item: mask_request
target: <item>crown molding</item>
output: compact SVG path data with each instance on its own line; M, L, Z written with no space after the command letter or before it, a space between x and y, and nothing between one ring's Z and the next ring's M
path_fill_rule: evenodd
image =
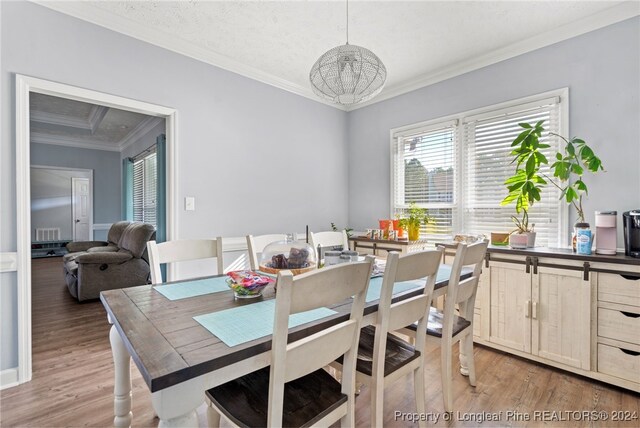
M346 107L318 98L310 88L286 80L230 58L194 45L184 40L155 29L146 28L126 18L108 11L92 7L84 2L52 2L41 0L31 0L35 3L54 10L183 55L287 91L343 111L353 111L477 69L583 34L636 16L640 15L640 1L627 1L600 12L525 40L477 57L432 72L395 86L386 88L374 99L354 106Z
M97 142L90 142L85 139L75 137L51 135L36 132L32 132L30 136L30 141L33 143L54 145L95 150L111 151L120 152L119 146L113 144Z
M114 14L108 11L92 7L84 2L32 0L32 2L48 8L94 24L174 52L209 64L217 67L310 99L317 102L342 110L346 110L346 108L317 97L310 88L289 81L238 61L232 58L205 49L185 40L152 28L146 28L120 15Z
M595 14L535 36L520 42L515 43L487 54L478 56L432 72L402 84L387 88L374 99L351 107L346 110L351 111L377 103L463 74L506 60L598 29L640 15L640 2L634 1L626 1L620 4Z
M128 147L138 140L150 131L164 119L157 117L149 116L142 121L130 132L118 143L118 150L121 151Z
M99 126L109 110L109 108L105 106L97 105L93 105L91 109L89 114L88 121L90 128L91 134L93 135Z
M30 112L30 119L35 122L55 125L79 129L90 130L91 128L90 123L85 119L48 112L43 112L34 110Z

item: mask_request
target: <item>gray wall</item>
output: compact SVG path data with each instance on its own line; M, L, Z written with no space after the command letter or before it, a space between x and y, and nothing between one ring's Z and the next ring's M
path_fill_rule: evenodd
M228 236L305 230L306 223L314 230L328 230L330 222L346 224L348 213L346 113L322 104L217 68L27 2L1 2L1 62L0 207L15 207L15 72L175 108L179 112L178 135L178 230L180 238ZM2 274L1 353L0 370L17 365L17 326L15 306L6 305L15 294L15 276ZM16 251L15 209L2 209L0 251ZM185 196L196 196L196 212L182 211Z
M587 221L594 222L594 210L616 210L620 212L640 207L640 30L640 18L636 17L611 26L528 53L349 113L349 225L360 230L372 227L378 219L389 216L390 198L390 129L569 86L570 109L569 122L571 136L579 136L586 140L601 157L606 168L606 173L584 177L590 191L588 200L584 204ZM623 247L620 219L618 246ZM572 210L570 224L576 220Z
M31 143L31 164L35 165L85 169L93 169L94 213L94 223L112 223L121 219L121 161L119 152L69 147L45 144Z
M30 176L31 194L31 225L32 241L37 241L36 228L60 228L60 239L73 240L72 199L72 178L90 178L92 174L88 171L80 171L32 167Z

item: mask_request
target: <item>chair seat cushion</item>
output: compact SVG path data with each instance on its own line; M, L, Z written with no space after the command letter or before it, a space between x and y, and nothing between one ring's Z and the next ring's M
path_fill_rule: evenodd
M444 318L444 313L436 308L430 307L427 330L427 334L436 337L441 338ZM459 316L454 315L453 326L453 336L455 336L470 326L471 326L471 322ZM406 327L414 332L417 328L417 324L415 323Z
M384 370L384 376L387 376L420 356L420 352L407 342L392 334L387 335ZM375 335L375 326L368 326L361 329L356 368L358 372L371 376L373 368L373 354ZM342 356L337 361L343 364Z
M341 393L341 384L323 370L319 370L285 384L283 418L283 427L298 427L314 425L323 417L347 401L347 396ZM270 368L267 367L206 391L208 397L223 414L237 425L251 427L263 427L267 425Z

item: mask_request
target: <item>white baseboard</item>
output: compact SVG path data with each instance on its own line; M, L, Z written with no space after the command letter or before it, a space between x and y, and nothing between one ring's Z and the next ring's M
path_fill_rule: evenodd
M11 368L0 371L0 389L9 388L18 385L18 368Z

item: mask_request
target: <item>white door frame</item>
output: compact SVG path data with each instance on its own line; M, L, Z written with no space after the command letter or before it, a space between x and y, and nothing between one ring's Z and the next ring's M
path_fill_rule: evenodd
M16 188L17 210L16 222L17 230L17 307L18 329L18 383L30 382L32 375L31 289L31 264L30 249L31 245L30 190L30 121L29 96L31 92L49 95L116 108L165 119L167 152L167 240L177 239L177 217L178 213L176 200L177 182L177 113L175 109L91 90L23 75L16 74Z
M88 173L89 185L91 190L90 221L90 240L94 240L94 236L93 209L94 200L93 181L93 170L91 169L64 167L51 166L43 165L30 165L30 168L56 170L77 172Z

